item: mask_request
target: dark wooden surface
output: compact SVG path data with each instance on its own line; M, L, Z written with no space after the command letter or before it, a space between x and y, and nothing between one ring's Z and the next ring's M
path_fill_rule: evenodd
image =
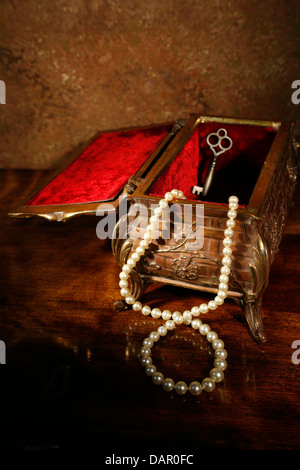
M151 383L137 360L137 353L145 337L162 322L131 312L115 313L113 305L118 296L118 267L111 252L109 240L100 241L96 235L97 218L90 216L75 218L66 223L48 222L41 219L14 219L7 216L8 211L38 185L43 174L37 171L0 171L1 185L1 292L0 339L6 342L7 363L0 368L1 379L0 402L1 449L101 449L106 454L131 455L162 449L166 452L186 453L189 449L248 450L277 449L292 450L300 448L300 403L299 392L300 366L292 362L292 342L300 339L299 305L300 265L298 195L290 212L283 239L271 269L269 285L264 296L263 317L268 342L259 345L252 339L239 306L230 300L208 317L208 322L224 341L229 355L225 380L212 394L202 393L199 397L171 395ZM211 367L210 350L204 338L187 327L179 327L156 345L153 354L156 363L172 377L190 380L203 376ZM211 298L206 294L160 286L145 294L144 301L154 306L182 310Z

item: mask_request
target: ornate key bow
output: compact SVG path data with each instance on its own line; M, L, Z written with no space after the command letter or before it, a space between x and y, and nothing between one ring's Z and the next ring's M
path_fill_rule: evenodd
M214 132L209 134L206 140L208 145L213 153L213 157L210 163L203 187L195 186L192 189L192 193L199 195L206 196L212 183L213 175L217 161L219 156L227 151L231 148L233 144L232 140L228 135L226 129L221 128Z

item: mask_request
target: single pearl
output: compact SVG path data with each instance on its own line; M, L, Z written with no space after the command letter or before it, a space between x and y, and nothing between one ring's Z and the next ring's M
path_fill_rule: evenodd
M224 378L224 374L222 370L217 368L213 368L210 372L210 377L217 383L221 382Z
M206 303L202 303L199 307L200 312L203 313L207 313L209 309L207 304Z
M143 341L143 346L150 348L152 348L153 344L153 341L149 338L145 338Z
M223 359L217 358L219 359L215 359L214 364L215 367L222 370L226 370L227 366L227 361L224 359Z
M236 203L231 202L228 206L229 206L229 210L230 209L236 210L238 208L238 204Z
M191 323L192 328L197 330L198 329L199 329L202 323L202 321L201 320L197 318L198 319L193 319Z
M227 291L221 290L220 290L217 292L217 296L224 299L227 297Z
M162 326L159 327L158 330L157 330L160 336L164 336L166 335L168 330L167 331L167 327L162 325Z
M122 288L120 292L121 296L124 297L128 297L126 296L130 295L130 290L127 288Z
M183 321L184 319L183 323L186 325L189 325L191 323L192 319L192 315L191 311L187 310L183 312L182 317L183 315Z
M232 228L234 227L236 223L235 220L231 219L230 219L226 221L226 224L228 228Z
M155 215L154 215L150 217L149 221L151 225L154 225L158 223L159 221L159 217Z
M119 278L122 280L127 280L129 276L129 274L123 271L121 271L119 275Z
M171 192L174 197L178 197L179 195L179 191L176 189L172 189L172 191Z
M207 392L212 392L215 388L215 382L212 378L208 377L204 379L203 378L202 384L203 390Z
M150 333L149 336L149 337L152 341L157 342L159 340L160 336L158 332L156 331L154 331Z
M230 272L230 267L228 266L222 266L221 271L222 274L229 276Z
M210 330L210 326L207 324L201 324L199 328L200 333L203 335L207 335L207 334Z
M145 366L145 371L146 375L151 376L153 375L151 374L154 374L157 370L156 366L152 364Z
M151 240L151 234L147 231L146 231L143 236L143 239L146 240Z
M154 214L158 216L160 216L162 213L162 208L160 207L156 207L154 210Z
M153 230L154 232L154 228L150 223L148 226L147 224L146 230L145 228L146 232L147 232L151 234L152 232Z
M163 382L164 378L164 375L160 372L154 372L156 373L152 374L152 381L155 385L159 385Z
M142 246L138 246L136 249L136 253L140 254L138 255L143 255L145 251L145 250Z
M233 202L237 204L238 204L239 200L238 200L237 196L230 196L228 200L229 203L233 203Z
M177 311L173 313L172 317L175 323L178 324L182 324L183 322L183 318L180 312L178 311Z
M224 303L224 299L218 296L217 295L214 299L214 302L217 303L215 304L219 306L223 304Z
M227 238L229 237L225 238L224 237L223 244L224 246L228 246L228 247L232 245L232 241L231 238Z
M200 312L199 307L195 306L193 308L192 306L191 313L193 316L199 316Z
M212 343L214 340L218 339L218 335L217 333L213 331L209 331L207 334L207 336L206 336L208 341Z
M142 306L141 302L137 301L135 301L132 307L134 311L138 311L142 310Z
M128 283L127 280L121 279L119 282L119 286L120 288L124 288L128 287Z
M151 316L154 318L160 318L161 316L161 310L158 308L153 308L151 311Z
M173 330L175 327L176 326L174 321L172 320L167 320L165 324L165 325L168 330Z
M199 395L202 391L202 386L198 381L194 381L190 383L189 388L190 393L195 396Z
M184 193L183 192L179 190L178 193L178 197L181 198L185 198Z
M148 366L152 364L152 360L151 356L142 356L140 360L141 365L144 367Z
M171 192L167 192L164 196L164 199L167 201L171 201L173 198L173 194Z
M149 244L148 240L143 240L145 239L141 240L139 246L142 248L147 248Z
M176 393L180 395L184 395L188 390L188 388L187 384L183 381L180 381L175 384L175 389Z
M168 205L167 201L166 201L163 199L159 201L159 205L161 209L164 209L168 207Z
M221 283L223 282L219 283L219 287L218 285L219 290L226 291L228 290L228 284L226 283Z
M230 266L232 261L231 262L231 258L229 256L225 256L222 260L222 264L225 266Z
M227 275L223 274L219 276L219 281L222 283L228 283L229 279L229 277Z
M169 391L168 392L173 390L175 385L174 380L170 378L167 378L162 381L162 387L165 391Z
M135 301L135 300L134 296L130 295L126 297L125 300L127 304L132 305Z
M215 310L217 307L217 305L214 300L212 300L208 302L208 308L211 310Z
M222 251L223 255L226 256L231 256L232 252L232 249L228 246L226 246Z
M227 357L227 351L223 348L221 349L219 348L215 350L215 354L214 354L216 359L218 358L222 359L226 359Z
M234 232L231 228L227 228L224 232L224 236L227 237L231 238L232 236L233 238Z
M140 353L142 356L149 357L151 353L151 349L144 346L144 347L141 348Z
M136 261L130 257L127 261L127 265L131 268L132 268L136 265Z
M133 254L132 252L131 259L133 259L135 261L139 261L140 257L140 254L136 252L134 252Z
M145 315L145 316L150 314L151 313L151 309L150 307L146 305L147 306L143 306L142 309L142 314Z
M237 212L233 209L230 209L227 213L227 215L229 219L233 219L237 216Z
M129 267L126 263L122 268L122 271L126 273L129 273L131 270L130 265Z
M224 344L223 340L222 340L218 338L216 338L212 343L213 350L214 349L222 349L224 348Z
M172 317L172 313L168 310L164 310L162 313L162 315L161 315L164 320L168 320Z

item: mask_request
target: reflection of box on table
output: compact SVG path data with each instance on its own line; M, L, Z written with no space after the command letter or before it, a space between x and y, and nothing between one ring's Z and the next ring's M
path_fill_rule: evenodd
M153 207L166 192L174 188L182 190L188 199L177 203L182 206L192 204L194 211L190 220L191 231L197 222L196 215L197 204L204 204L204 243L201 249L191 243L188 236L173 233L170 239L156 239L146 257L139 262L132 273L131 282L135 294L138 298L149 283L158 282L214 293L218 290L218 280L222 257L223 233L227 218L227 202L230 195L238 196L240 205L236 222L228 296L235 299L241 304L253 336L260 342L265 339L261 317L262 296L268 282L270 266L278 249L296 181L296 155L292 124L288 123L239 120L197 116L191 115L190 120L134 130L124 130L99 134L78 157L62 170L24 205L12 212L12 216L27 217L37 215L52 220L65 220L75 215L86 214L95 214L100 204L109 201L117 208L119 194L126 194L130 202ZM202 187L212 154L206 142L207 134L217 131L220 127L225 128L233 143L232 148L218 158L211 187L205 201L190 191L195 184ZM117 224L113 241L113 251L118 263L123 264L137 243L137 238L124 239L118 236L130 218L126 215ZM125 308L120 299L119 308Z

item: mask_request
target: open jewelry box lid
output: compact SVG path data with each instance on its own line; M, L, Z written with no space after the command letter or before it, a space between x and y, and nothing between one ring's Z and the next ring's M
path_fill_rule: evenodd
M124 194L130 197L148 197L159 200L168 191L174 187L183 190L188 200L204 202L209 205L226 205L227 195L236 194L240 199L242 204L250 210L259 208L270 179L276 168L277 162L291 137L292 123L242 120L221 117L201 116L192 114L189 119L135 129L125 129L99 133L74 157L69 160L22 204L8 214L14 217L26 217L39 216L49 220L64 221L71 217L86 214L96 214L102 205L116 211L119 203L119 195ZM221 127L225 127L233 141L232 149L225 158L219 157L213 188L205 202L191 192L191 186L199 184L199 180L205 177L211 156L210 150L206 144L206 136ZM238 188L233 187L238 182Z
M75 216L87 214L95 215L102 205L117 210L119 203L119 197L124 191L130 194L132 187L132 180L138 181L145 177L150 168L161 155L167 146L184 124L183 119L175 122L142 127L100 132L95 136L73 155L67 159L62 166L45 179L41 185L28 195L25 201L9 212L9 216L26 218L36 216L53 221L64 221ZM127 188L127 184L130 179L131 186Z

